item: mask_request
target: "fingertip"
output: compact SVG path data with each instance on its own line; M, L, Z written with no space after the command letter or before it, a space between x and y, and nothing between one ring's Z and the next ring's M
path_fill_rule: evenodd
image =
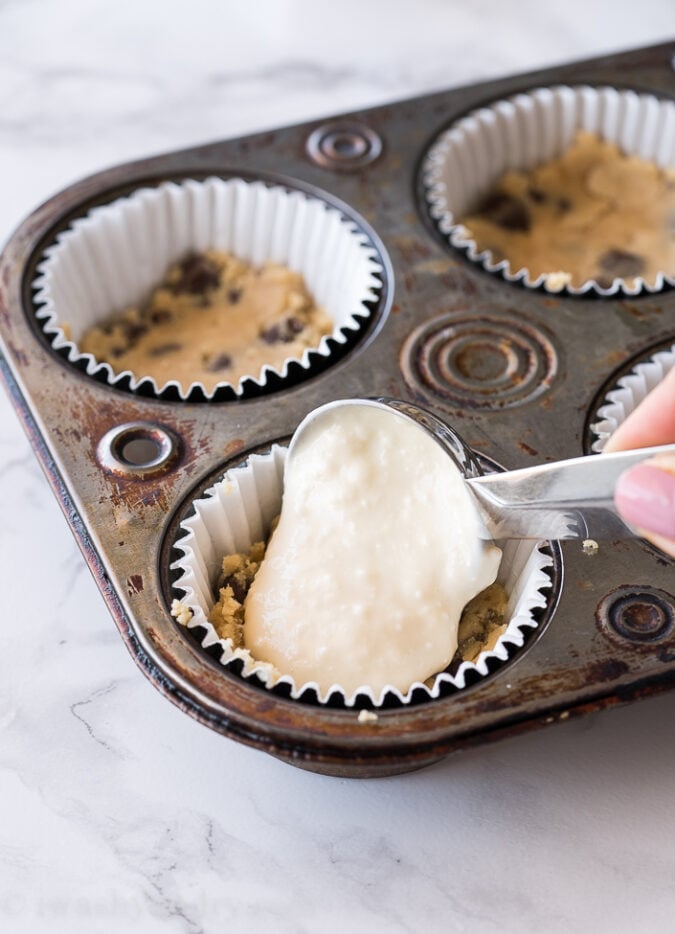
M628 524L640 529L648 534L661 536L675 544L675 475L650 462L643 462L624 472L617 482L614 494L615 505L619 514Z

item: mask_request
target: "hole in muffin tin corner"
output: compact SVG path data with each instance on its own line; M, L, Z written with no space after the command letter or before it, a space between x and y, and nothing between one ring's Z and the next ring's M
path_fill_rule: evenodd
M210 391L197 382L190 385L185 378L180 386L175 379L158 389L152 377L112 370L114 365L85 354L59 329L63 319L45 319L45 300L40 294L43 267L60 236L71 232L75 223L88 221L92 209L104 210L117 202L111 194L93 199L57 221L39 244L26 265L22 286L25 299L24 307L32 309L29 323L55 356L87 378L107 387L132 395L179 403L215 403L255 399L291 389L313 379L369 343L379 330L389 311L393 278L390 261L380 238L364 219L348 205L328 193L300 181L265 174L239 173L224 174L203 172L149 180L141 186L126 186L114 195L122 200L166 184L181 185L199 181L218 181L257 185L266 191L282 191L286 197L304 199L304 203L311 203L315 212L323 212L350 242L349 248L359 256L363 289L346 316L345 307L336 314L330 304L316 299L317 308L326 307L334 323L334 332L322 337L321 346L307 346L302 356L287 358L283 367L264 366L261 373L242 377L240 381L218 383ZM289 264L288 268L305 276L302 269ZM250 263L255 267L266 260L262 259ZM230 252L237 257L236 245ZM273 260L284 267L285 261ZM141 306L144 298L135 300ZM334 270L329 278L336 279Z
M542 570L547 582L539 583L538 590L544 600L544 605L535 607L530 611L533 625L524 625L518 629L520 645L508 638L504 643L507 658L492 656L487 659L487 674L469 669L463 688L444 681L440 682L438 696L432 698L426 689L414 688L409 700L403 701L389 691L378 705L366 695L358 695L352 704L345 703L341 695L333 692L324 701L320 701L315 689L307 686L297 697L292 697L289 684L282 682L268 688L255 673L247 675L242 674L244 664L238 657L222 663L223 649L221 640L206 646L202 644L208 631L200 624L186 626L171 618L177 632L205 654L205 660L227 677L234 677L254 690L292 701L297 704L343 710L351 713L362 708L378 710L403 710L445 700L457 694L463 695L506 671L539 640L555 615L562 590L563 559L560 545L556 542L531 543L549 562ZM201 499L214 496L213 489L231 470L248 466L251 455L267 455L275 444L286 448L291 438L284 437L236 455L198 484L179 505L166 529L160 554L162 590L167 615L174 599L182 601L188 592L178 583L182 573L175 564L185 557L179 541L185 536L180 524L195 513L195 504ZM488 457L477 454L486 471L503 469ZM445 671L451 674L457 671L462 662L456 656ZM210 584L210 605L216 604L217 584Z
M132 422L113 427L99 440L96 450L96 457L100 465L105 471L123 477L141 480L157 477L168 472L174 465L181 453L181 440L170 430L154 423Z

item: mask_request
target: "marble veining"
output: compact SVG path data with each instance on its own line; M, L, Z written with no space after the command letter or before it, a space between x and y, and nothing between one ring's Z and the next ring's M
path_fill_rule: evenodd
M321 932L551 932L667 930L673 925L675 850L672 792L675 769L675 694L662 697L465 753L415 775L367 782L319 778L223 738L190 719L159 694L138 670L117 632L4 392L0 394L0 553L5 607L0 675L0 930L8 932L186 932L274 930L282 934ZM41 201L83 175L128 159L419 94L461 83L671 38L672 0L608 6L598 0L504 4L494 0L371 1L261 0L255 4L145 0L125 5L96 0L0 0L0 241Z

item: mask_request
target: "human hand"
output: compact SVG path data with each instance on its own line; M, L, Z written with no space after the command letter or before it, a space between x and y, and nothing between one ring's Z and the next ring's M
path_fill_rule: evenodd
M615 505L621 517L647 539L670 556L675 557L675 455L661 455L646 460L622 474L615 487ZM665 378L643 401L609 439L604 451L616 451L647 447L675 442L675 367Z

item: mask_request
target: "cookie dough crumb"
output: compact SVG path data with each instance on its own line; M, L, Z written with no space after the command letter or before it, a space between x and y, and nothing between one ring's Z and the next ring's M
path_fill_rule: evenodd
M546 287L551 291L560 291L572 282L572 278L571 274L562 271L559 271L548 274L545 278Z
M599 546L597 541L591 539L587 539L583 541L582 546L583 553L586 555L592 556L597 554L599 550Z
M365 709L360 709L358 716L358 723L362 724L371 723L377 722L379 718L375 712Z
M193 616L192 610L187 606L177 599L173 599L170 610L171 614L177 621L180 625L186 625L189 623Z
M493 583L470 601L464 609L460 621L458 635L458 656L460 660L474 662L482 652L493 650L500 637L506 631L507 625L506 615L508 598L504 587L498 583Z
M266 544L262 541L254 544L248 553L236 553L223 557L219 585L219 599L210 612L208 617L220 638L230 640L235 649L244 647L243 625L244 621L244 601L264 555Z

